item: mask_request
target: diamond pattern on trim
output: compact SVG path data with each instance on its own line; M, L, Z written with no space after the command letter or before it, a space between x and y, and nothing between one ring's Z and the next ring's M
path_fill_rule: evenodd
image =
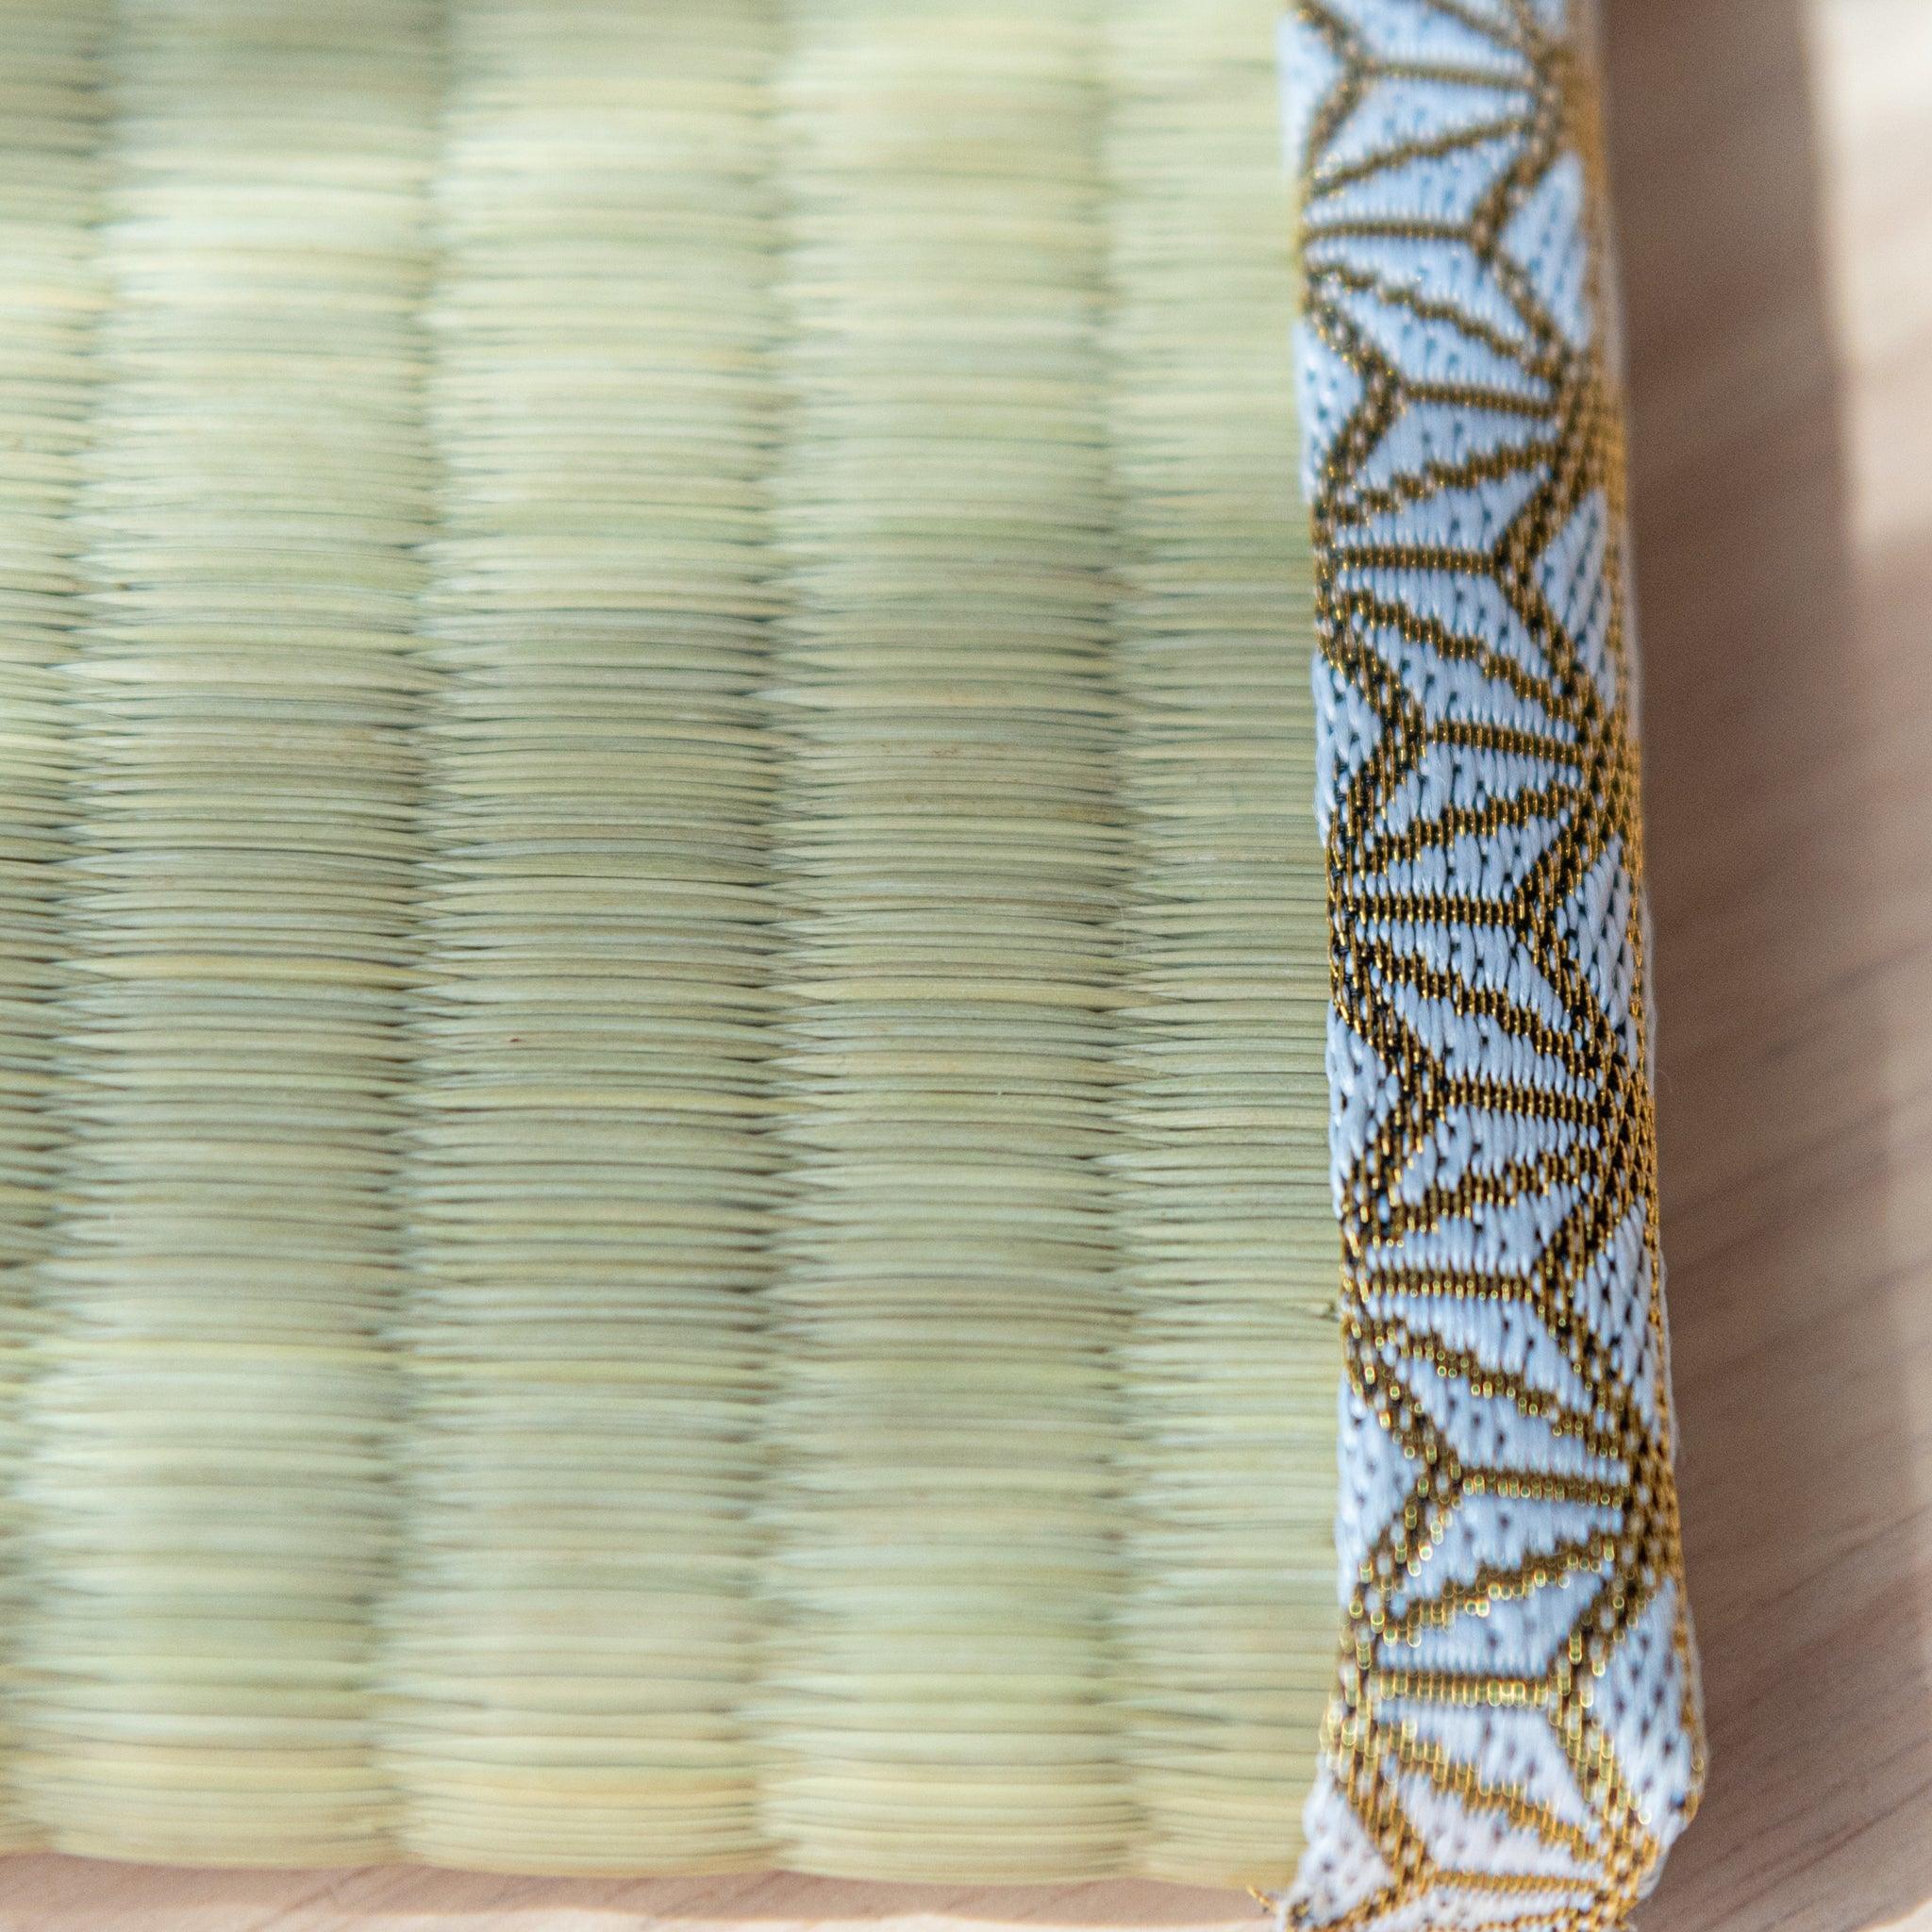
M1318 566L1321 816L1330 854L1332 1161L1343 1236L1346 1357L1338 1538L1345 1637L1291 1923L1376 1931L1510 1924L1529 1932L1602 1932L1620 1924L1694 1807L1704 1765L1694 1653L1684 1600L1663 1329L1645 997L1642 869L1624 585L1622 415L1612 369L1595 75L1581 0L1297 0L1283 40L1290 126L1304 193L1305 313L1297 336Z

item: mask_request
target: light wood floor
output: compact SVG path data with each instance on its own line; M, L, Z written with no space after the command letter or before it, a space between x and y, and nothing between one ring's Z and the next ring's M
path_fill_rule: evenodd
M1642 1919L1645 1932L1857 1932L1900 1923L1932 1928L1932 5L1926 0L1610 0L1613 130L1634 404L1634 491L1647 691L1649 860L1656 915L1666 1218L1692 1587L1703 1643L1715 1773L1706 1805ZM0 1932L619 1932L667 1923L727 1926L1254 1924L1247 1901L1143 1885L998 1894L954 1890L873 1891L788 1877L678 1884L548 1883L391 1870L329 1874L170 1873L36 1857L0 1863Z

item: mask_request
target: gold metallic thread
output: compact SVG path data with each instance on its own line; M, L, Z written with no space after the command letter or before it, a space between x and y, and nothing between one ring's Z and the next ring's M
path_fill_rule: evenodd
M1647 1064L1639 780L1624 612L1624 448L1612 349L1598 88L1588 52L1517 5L1511 41L1532 70L1530 115L1492 120L1313 175L1316 192L1507 134L1522 146L1464 224L1330 220L1303 229L1307 323L1361 380L1361 395L1317 476L1312 512L1320 649L1380 722L1378 740L1334 805L1329 841L1332 991L1338 1012L1398 1079L1399 1098L1341 1185L1345 1366L1354 1392L1400 1443L1414 1474L1411 1492L1362 1560L1345 1617L1339 1678L1323 1740L1332 1774L1391 1874L1391 1883L1325 1924L1362 1926L1444 1889L1494 1894L1500 1921L1512 1892L1560 1891L1578 1901L1536 1924L1573 1932L1616 1926L1661 1857L1593 1707L1595 1689L1620 1645L1667 1582L1679 1585L1678 1646L1694 1806L1704 1771L1666 1399L1653 1423L1574 1305L1573 1292L1624 1217L1641 1203L1653 1287L1648 1318L1661 1341L1654 1117ZM1415 400L1507 410L1509 400L1485 388L1408 379L1350 323L1337 292L1364 287L1422 321L1442 321L1499 350L1556 396L1521 411L1556 422L1557 434L1370 490L1355 478L1403 407ZM1538 480L1481 568L1547 658L1544 678L1478 636L1463 635L1338 577L1380 566L1471 572L1469 553L1426 545L1339 546L1348 527L1440 490L1527 474ZM1545 1674L1530 1677L1389 1668L1390 1648L1463 1607L1594 1572L1595 1594ZM1390 1598L1423 1568L1460 1498L1479 1493L1594 1503L1617 1512L1617 1530L1581 1539L1400 1613ZM1514 1786L1490 1784L1382 1708L1390 1698L1544 1712L1594 1819L1587 1835ZM1593 1400L1589 1416L1429 1337L1368 1312L1369 1288L1387 1293L1519 1301L1541 1317ZM1405 1364L1426 1363L1612 1459L1623 1472L1612 1481L1468 1468L1407 1386ZM1564 152L1582 156L1593 328L1587 349L1567 341L1499 241L1513 209ZM1306 258L1315 234L1464 241L1529 325L1529 348L1412 287ZM1522 1278L1404 1262L1401 1242L1445 1219L1569 1182L1579 1198L1535 1272ZM1418 1772L1466 1807L1488 1811L1601 1874L1591 1885L1444 1869L1400 1800L1397 1778ZM1558 911L1607 849L1621 841L1631 880L1635 1056L1628 1056L1559 934ZM1359 920L1503 925L1562 1000L1566 1032L1362 932ZM1400 1200L1398 1178L1445 1111L1473 1105L1580 1126L1574 1149ZM1535 578L1535 561L1593 490L1605 498L1610 650L1619 699L1608 706ZM1574 731L1574 741L1487 724L1432 724L1365 638L1385 627L1506 684ZM1427 748L1442 744L1538 757L1561 776L1473 809L1448 809L1372 842L1365 830ZM1373 877L1394 859L1552 819L1560 828L1507 901L1374 891ZM1486 1022L1561 1067L1572 1091L1540 1091L1452 1074L1401 1014L1397 988ZM1310 129L1316 156L1376 78L1464 78L1455 71L1378 59L1321 0L1301 0L1300 12L1343 63Z

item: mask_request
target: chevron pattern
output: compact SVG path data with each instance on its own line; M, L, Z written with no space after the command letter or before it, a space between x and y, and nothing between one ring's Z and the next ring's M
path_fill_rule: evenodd
M1331 879L1331 1158L1343 1235L1346 1356L1338 1536L1345 1641L1297 1890L1282 1909L1295 1924L1568 1932L1618 1924L1694 1807L1703 1770L1695 1660L1682 1585L1657 1230L1621 436L1590 22L1566 0L1304 0L1286 25L1290 140L1303 170L1306 305L1299 348L1306 471L1318 558L1320 795Z

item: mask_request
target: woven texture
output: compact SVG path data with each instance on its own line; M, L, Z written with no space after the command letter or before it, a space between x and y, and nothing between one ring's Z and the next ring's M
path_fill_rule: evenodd
M1299 338L1307 476L1317 541L1322 808L1329 857L1335 1008L1330 1029L1334 1177L1347 1285L1338 1548L1347 1639L1298 1889L1284 1910L1309 1925L1589 1927L1618 1924L1694 1806L1703 1773L1694 1658L1683 1595L1657 1224L1621 438L1595 86L1586 19L1565 0L1303 0L1286 36L1291 151L1303 171L1306 311Z
M1324 864L1315 821L1310 561L1291 474L1291 237L1267 0L0 0L0 1786L8 1842L165 1861L297 1864L401 1857L532 1872L804 1868L879 1877L1058 1879L1134 1871L1218 1882L1286 1883L1332 1672L1336 1225L1327 1202Z

